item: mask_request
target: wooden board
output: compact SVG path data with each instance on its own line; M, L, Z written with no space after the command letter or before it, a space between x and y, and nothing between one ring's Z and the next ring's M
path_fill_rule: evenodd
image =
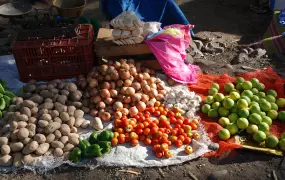
M152 53L148 46L144 43L133 45L118 46L112 42L113 38L112 37L112 29L110 29L100 28L98 34L97 39L95 43L95 52L98 58L99 57L105 57L120 56L137 55L146 54L150 54Z

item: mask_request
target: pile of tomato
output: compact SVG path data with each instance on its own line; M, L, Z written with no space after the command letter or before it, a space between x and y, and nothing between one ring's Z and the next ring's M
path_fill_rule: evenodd
M172 157L172 153L169 149L170 146L174 145L178 148L184 145L186 145L183 151L187 154L191 154L193 150L191 146L192 138L199 140L201 136L196 132L192 132L192 130L196 130L198 127L198 119L191 120L182 116L178 108L174 108L171 110L167 109L163 104L161 104L157 101L154 107L149 107L143 112L138 113L135 117L129 118L123 115L121 119L115 119L114 124L114 137L112 140L112 145L115 146L118 144L130 143L131 146L135 146L139 144L139 140L148 146L152 146L152 150L158 158L168 158Z

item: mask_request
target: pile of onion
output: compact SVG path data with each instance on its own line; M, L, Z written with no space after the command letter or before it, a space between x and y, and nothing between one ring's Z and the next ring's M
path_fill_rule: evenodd
M114 62L110 61L106 64L101 65L98 69L94 68L85 78L82 74L77 79L78 85L84 92L85 102L89 99L88 106L91 109L90 114L95 117L99 117L104 121L109 121L113 115L116 118L126 115L133 117L140 112L144 111L148 107L153 106L156 101L162 101L166 94L164 82L155 77L155 71L150 69L141 67L140 63L135 63L133 59L126 60L122 59L119 61Z

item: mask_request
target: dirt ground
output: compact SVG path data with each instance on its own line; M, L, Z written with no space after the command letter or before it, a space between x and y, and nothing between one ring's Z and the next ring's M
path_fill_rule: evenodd
M253 58L238 64L231 64L232 60L239 54L239 48L236 47L237 43L242 44L253 42L259 39L268 27L271 19L271 14L255 14L248 9L251 1L247 0L177 0L182 10L185 14L190 22L195 25L195 32L197 36L205 38L210 38L215 41L224 43L226 47L223 53L213 55L209 54L204 54L205 58L193 60L195 64L199 65L203 72L208 73L219 74L228 73L232 75L237 75L241 73L259 68L263 68L269 65L273 67L278 73L282 74L285 66L275 55L262 58ZM28 172L24 172L12 174L0 174L0 180L13 179L19 180L48 179L90 179L94 178L99 179L193 179L191 173L198 179L229 179L233 180L238 179L261 179L285 179L285 162L283 158L245 150L236 150L222 157L214 158L199 158L180 165L158 168L125 168L118 167L114 168L106 167L101 167L91 170L87 168L77 168L65 166L65 165L43 175L35 174ZM103 18L98 8L98 0L89 0L84 14L99 19ZM139 175L128 173L120 172L121 169L127 169L139 172Z

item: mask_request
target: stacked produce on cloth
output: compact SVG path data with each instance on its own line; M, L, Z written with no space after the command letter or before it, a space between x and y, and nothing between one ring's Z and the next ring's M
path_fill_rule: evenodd
M0 120L3 116L3 113L7 107L11 104L11 99L16 96L12 93L8 91L6 91L6 82L0 79Z
M9 166L13 164L16 168L22 166L22 162L27 165L32 165L35 161L35 157L46 155L53 155L56 157L67 156L72 149L79 144L79 136L77 132L79 128L86 128L90 125L90 121L83 119L84 113L81 109L83 105L80 101L82 94L74 83L64 82L60 80L54 80L44 84L37 85L35 81L31 81L24 87L20 97L16 97L12 99L13 104L9 106L4 115L4 117L0 122L1 127L0 136L1 151L0 164L2 166Z
M285 133L281 135L280 140L275 136L269 133L270 127L273 120L285 121L285 111L277 111L285 107L285 98L277 98L278 94L274 90L270 90L264 93L265 85L260 83L258 79L254 78L249 81L245 81L242 77L235 79L235 85L231 83L227 83L224 87L224 92L229 94L225 95L219 92L219 85L215 83L211 85L213 86L208 90L209 96L205 99L201 111L212 118L222 117L218 121L220 125L224 127L218 134L219 138L223 140L228 140L231 136L236 134L240 131L245 132L248 134L252 135L253 140L262 145L263 144L270 148L274 148L278 146L281 150L285 151Z

